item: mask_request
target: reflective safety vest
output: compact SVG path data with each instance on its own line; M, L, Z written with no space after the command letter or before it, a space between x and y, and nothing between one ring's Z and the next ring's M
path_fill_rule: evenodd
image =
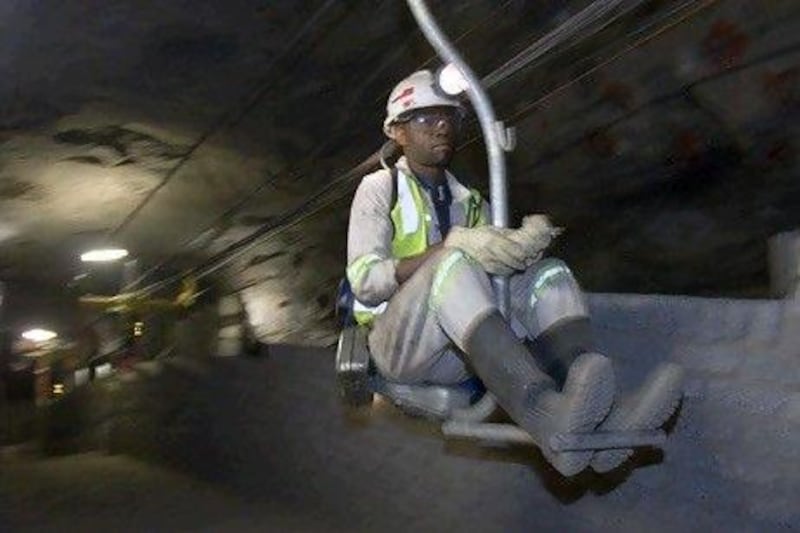
M392 244L393 257L400 259L408 258L421 254L427 250L429 229L434 216L429 210L427 203L424 199L424 193L416 179L412 176L393 168L392 175L396 188L396 199L390 214L394 229ZM484 226L487 222L482 209L482 197L476 189L469 189L470 195L459 202L463 205L467 227ZM359 283L368 270L375 263L383 259L375 254L367 254L354 262L347 270L348 278L353 286ZM356 323L363 325L371 325L376 315L384 312L389 302L383 302L376 306L368 306L354 299L353 308Z

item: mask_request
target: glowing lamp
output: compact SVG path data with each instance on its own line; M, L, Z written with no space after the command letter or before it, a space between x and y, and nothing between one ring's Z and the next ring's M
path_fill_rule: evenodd
M455 96L465 91L469 85L466 79L458 68L454 64L449 63L438 71L436 78L437 83L442 91L451 96Z
M84 262L109 262L118 260L128 256L128 251L120 248L109 248L107 249L97 249L86 252L81 255L81 260Z
M33 328L22 333L21 336L25 339L34 342L45 342L53 339L57 337L57 333L52 331L40 328Z

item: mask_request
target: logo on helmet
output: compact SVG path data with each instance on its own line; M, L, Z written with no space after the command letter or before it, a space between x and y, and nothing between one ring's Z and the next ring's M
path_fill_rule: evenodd
M405 89L390 102L394 103L406 97L413 95L414 91L414 87L412 86ZM408 104L409 103L404 104L407 106Z

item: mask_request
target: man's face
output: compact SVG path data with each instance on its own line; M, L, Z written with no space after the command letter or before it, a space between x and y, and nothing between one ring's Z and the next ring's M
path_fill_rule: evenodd
M412 161L423 166L445 168L449 165L454 153L462 116L461 111L453 107L443 106L418 109L410 112L406 116L401 116L395 126L395 141L401 146L406 157Z

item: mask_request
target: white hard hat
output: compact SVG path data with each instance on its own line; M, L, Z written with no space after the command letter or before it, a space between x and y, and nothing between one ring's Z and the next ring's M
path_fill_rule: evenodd
M391 92L387 102L386 111L386 117L383 124L383 128L386 135L391 137L390 132L390 126L401 114L415 109L438 106L446 106L455 107L463 110L463 106L459 100L449 96L436 87L433 74L427 70L421 70L412 74L397 84Z

